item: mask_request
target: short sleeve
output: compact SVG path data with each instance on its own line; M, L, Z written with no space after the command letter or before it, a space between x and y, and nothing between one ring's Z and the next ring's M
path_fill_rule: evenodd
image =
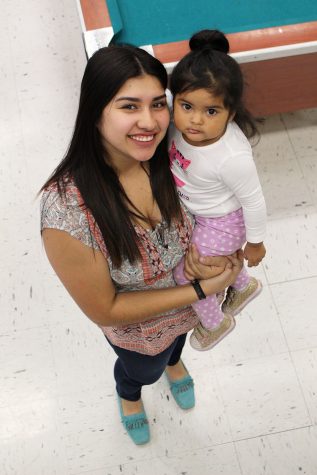
M41 199L40 214L41 212L41 231L46 228L51 228L61 230L66 232L86 245L95 249L100 250L99 246L90 230L87 216L84 210L79 206L78 199L75 195L76 194L61 196L56 189L43 191Z

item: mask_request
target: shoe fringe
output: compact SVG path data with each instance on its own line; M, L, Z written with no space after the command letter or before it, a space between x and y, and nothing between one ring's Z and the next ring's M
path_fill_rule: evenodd
M143 420L139 420L129 423L127 423L125 424L128 431L129 430L138 429L144 427L142 426L147 425L149 424L147 419L141 419Z
M183 393L194 387L194 385L193 381L188 381L187 383L183 384L177 388L176 393Z

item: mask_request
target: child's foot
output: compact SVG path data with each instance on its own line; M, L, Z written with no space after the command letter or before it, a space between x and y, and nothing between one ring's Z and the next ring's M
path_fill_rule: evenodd
M237 315L244 307L262 291L262 282L251 276L250 282L244 290L240 291L237 290L232 287L228 288L226 297L225 301L222 306L222 311L233 316Z
M233 330L236 324L234 318L230 315L224 313L224 317L221 323L214 329L207 329L200 323L195 327L190 337L190 343L193 348L199 351L205 351L210 349L218 343L227 335Z

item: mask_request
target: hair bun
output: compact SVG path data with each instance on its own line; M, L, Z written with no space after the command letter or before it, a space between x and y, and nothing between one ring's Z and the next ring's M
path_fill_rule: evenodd
M226 37L221 31L217 30L209 30L205 29L207 30L202 30L198 32L192 36L189 42L189 46L192 51L208 49L216 50L225 53L229 53L229 43Z

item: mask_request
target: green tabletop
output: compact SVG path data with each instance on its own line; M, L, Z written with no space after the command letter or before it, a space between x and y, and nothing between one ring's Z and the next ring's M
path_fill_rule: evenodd
M283 25L300 23L317 20L317 0L255 0L251 1L246 0L137 0L106 0L115 34L115 42L131 43L135 45L158 44L188 39L193 33L201 29L219 29L226 33L232 33Z

